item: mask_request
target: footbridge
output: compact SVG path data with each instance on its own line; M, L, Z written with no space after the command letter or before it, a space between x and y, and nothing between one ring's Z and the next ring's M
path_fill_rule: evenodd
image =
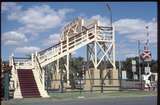
M35 90L40 97L49 97L48 94L45 89L45 72L44 68L51 63L55 65L54 68L53 66L55 72L56 78L60 78L60 65L64 65L65 69L63 70L66 72L67 76L67 81L66 86L70 86L69 81L70 67L69 63L70 59L70 54L71 54L77 50L84 46L86 46L87 50L87 62L91 61L94 66L94 71L97 71L100 64L106 62L104 63L109 63L112 65L112 69L114 70L116 69L115 64L115 31L114 26L102 26L100 25L98 20L83 20L85 19L79 17L68 24L64 27L60 35L60 38L58 42L54 45L48 48L41 51L37 52L31 54L31 58L18 58L13 55L13 53L9 60L11 67L12 65L12 79L14 82L14 86L15 90L14 94L14 98L32 97L32 94L29 93L30 90L27 90L23 89L25 81L25 80L22 75L23 73L30 73L30 77L33 73L33 77L35 77L30 81L34 80L36 84L35 87L31 90ZM29 74L24 77L29 77ZM63 63L61 63L62 58L63 59ZM29 72L27 72L27 70L32 70ZM33 84L33 82L30 82L30 84ZM89 68L89 63L88 65L88 70ZM29 83L29 82L26 82L26 84Z

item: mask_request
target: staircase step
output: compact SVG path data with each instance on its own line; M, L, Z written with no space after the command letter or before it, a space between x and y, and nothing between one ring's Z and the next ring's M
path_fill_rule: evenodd
M36 83L35 85L33 81L32 83L30 82L31 83L23 82L19 85L25 86L23 87L28 86L36 86Z
M31 92L27 91L29 92L24 91L26 92L22 91L24 96L24 94L31 94L35 95L33 94L37 95L38 94L39 96L38 90L37 92L35 91L32 92L30 91Z
M29 78L33 78L33 75L20 75L20 77Z
M37 91L38 93L37 88L22 88L21 91Z
M23 88L20 90L25 91L38 91L37 88Z
M16 70L18 71L18 76L20 84L20 86L22 94L23 97L25 98L29 97L27 98L36 97L41 97L36 83L35 80L33 73L31 69L20 69Z
M23 82L27 81L25 82L30 82L34 81L34 77L33 79L28 78L28 79L22 77L20 77L24 79L19 81L25 81Z
M23 96L24 94L28 94L39 95L39 93L37 92L23 92Z
M31 95L33 96L22 96L25 98L34 98L32 97L36 98L40 98L42 96L37 95L39 96L35 96Z
M33 93L35 94L28 93L24 93L23 96L40 96L40 94L37 94Z
M24 80L19 82L23 83L21 84L25 83L23 84L27 84L32 83L32 84L36 82L33 80Z
M20 74L20 77L33 77L33 75L26 75ZM27 71L27 73L28 73L28 72Z
M30 83L35 83L35 81L33 80L24 80L19 82L23 83L27 83L25 84Z
M27 95L41 95L37 92L23 92L23 96L24 94Z

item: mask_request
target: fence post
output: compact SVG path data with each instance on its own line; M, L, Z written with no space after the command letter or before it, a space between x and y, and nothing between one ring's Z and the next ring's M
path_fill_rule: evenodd
M119 89L121 92L121 88L122 76L122 67L121 69L122 66L120 60L119 61L119 66L118 73L119 85Z
M82 89L81 82L81 77L80 80L80 96L81 94L81 90Z
M101 93L103 93L103 77L101 80Z
M4 96L5 100L9 100L9 72L5 72L4 75Z
M91 82L92 80L91 85L91 90L89 91L93 92L93 82L94 78L90 78Z
M47 72L47 84L46 82L47 88L47 92L49 92L49 75L48 70L46 70ZM47 69L48 69L48 68L47 67Z
M101 93L103 93L103 85L104 79L103 78L103 74L102 70L100 70L100 74L101 86Z
M63 93L63 88L64 88L63 84L62 71L64 70L61 69L60 79L61 85L61 93Z

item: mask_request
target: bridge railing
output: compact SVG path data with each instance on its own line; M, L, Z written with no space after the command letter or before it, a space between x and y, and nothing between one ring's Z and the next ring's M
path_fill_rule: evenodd
M114 39L112 34L113 30L113 27L109 27L99 26L98 21L94 20L95 21L90 21L88 22L84 21L84 24L81 26L82 30L78 33L74 35L69 35L64 39L59 41L59 43L55 45L41 51L37 53L37 56L40 64L44 63L42 64L46 65L47 64L46 61L49 61L48 64L51 60L54 61L64 56L68 53L70 53L82 46L84 45L83 42L87 44L88 41L93 39L105 41L112 41Z
M17 70L15 60L13 56L14 55L12 55L9 60L9 63L11 67L12 65L11 76L11 80L15 81L12 83L14 83L13 86L14 84L14 89L20 88L19 87L19 83Z
M14 59L14 63L17 69L23 68L21 69L30 68L32 67L32 63L31 58L27 58L17 57L12 58Z
M38 68L37 70L36 68L36 72L38 73L36 73L38 76L40 80L41 84L43 84L43 78L44 80L43 75L43 69L40 64L38 59L37 56L33 56L34 62L36 62L36 64Z
M107 40L108 41L113 40L113 34L112 36L113 28L114 27L110 27L98 26L97 29L98 27L97 31L98 39L101 40Z
M60 55L65 53L66 51L67 53L67 49L69 50L75 47L83 42L94 38L95 34L95 32L96 26L92 26L94 27L91 27L85 31L82 32L75 35L71 37L68 37L67 40L62 41L56 45L55 45L44 50L40 52L38 52L38 58L40 62L41 63L42 63L48 60L53 58L54 57L58 57ZM68 43L67 45L67 41L68 39Z

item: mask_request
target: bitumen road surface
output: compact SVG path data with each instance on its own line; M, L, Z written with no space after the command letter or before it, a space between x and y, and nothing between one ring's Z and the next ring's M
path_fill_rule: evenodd
M155 96L146 96L142 97L118 97L102 99L85 99L69 100L65 100L59 101L61 100L56 101L52 99L33 99L35 100L30 99L24 100L26 99L18 100L13 100L2 102L2 105L157 105L157 97Z

